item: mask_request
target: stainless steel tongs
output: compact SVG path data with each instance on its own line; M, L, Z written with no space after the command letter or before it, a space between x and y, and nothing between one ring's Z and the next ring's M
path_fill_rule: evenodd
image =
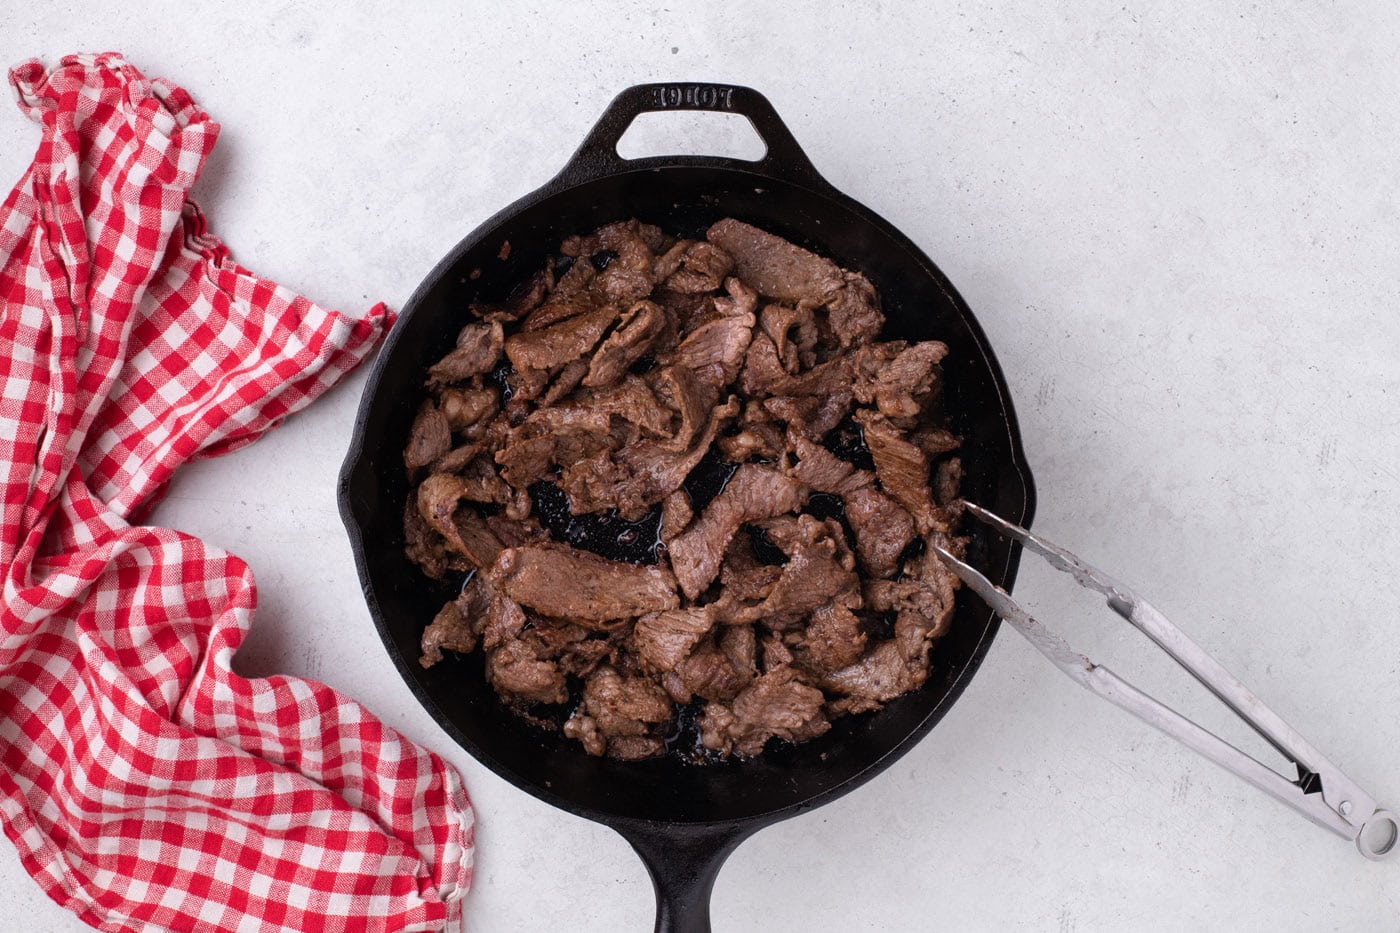
M966 503L966 513L1046 559L1054 568L1072 575L1079 584L1105 596L1109 606L1163 649L1296 766L1297 779L1287 778L1138 689L1109 670L1073 650L1064 639L1031 616L1004 591L971 566L939 546L933 547L969 587L1061 670L1084 687L1124 709L1289 806L1317 824L1355 842L1361 854L1376 861L1396 853L1400 826L1394 813L1378 808L1374 800L1155 608L1122 585L1069 552L975 504Z

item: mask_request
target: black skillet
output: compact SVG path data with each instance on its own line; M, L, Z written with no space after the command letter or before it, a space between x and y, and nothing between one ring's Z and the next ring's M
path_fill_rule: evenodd
M879 291L888 320L886 338L941 339L949 345L944 406L954 430L964 437L964 495L1022 526L1030 526L1035 495L1007 388L987 340L965 303L932 261L891 225L823 180L765 98L750 88L708 84L659 84L631 87L616 98L559 176L484 222L441 261L411 297L371 372L339 483L339 500L370 611L399 672L438 723L473 756L511 783L553 805L613 827L632 844L650 870L658 898L657 931L696 933L709 930L709 896L721 864L738 843L762 828L835 799L888 767L936 725L976 672L997 630L997 620L978 600L960 595L951 632L934 647L928 683L877 713L840 719L828 734L810 743L771 750L758 760L696 767L671 757L630 764L587 756L576 743L527 724L506 711L483 678L481 656L456 657L425 670L418 663L421 630L461 582L428 582L404 556L401 522L407 490L401 453L423 392L425 367L449 350L473 300L499 300L536 270L565 236L633 215L677 235L697 236L712 222L730 215L781 235L868 276ZM743 114L768 149L757 162L698 156L622 159L615 144L639 113L666 110L703 110ZM969 560L1009 590L1020 554L1016 546L974 532Z

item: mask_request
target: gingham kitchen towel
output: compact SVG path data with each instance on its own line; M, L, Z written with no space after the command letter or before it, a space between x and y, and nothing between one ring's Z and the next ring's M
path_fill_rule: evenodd
M31 61L10 73L21 108L44 129L33 165L0 208L0 568L0 815L26 867L53 899L106 930L432 930L456 923L472 871L473 815L459 778L450 767L322 684L286 677L249 680L232 673L230 661L246 634L256 601L253 575L242 560L188 535L134 523L184 461L235 450L310 402L362 361L393 317L380 305L359 321L328 310L238 267L186 196L217 139L218 126L177 86L147 79L116 54L68 57L51 73Z

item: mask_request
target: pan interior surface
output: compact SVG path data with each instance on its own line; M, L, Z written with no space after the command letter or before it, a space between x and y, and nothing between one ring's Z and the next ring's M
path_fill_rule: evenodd
M428 581L404 555L402 517L408 486L400 456L422 397L425 367L449 350L459 329L469 321L468 302L499 300L541 266L564 237L633 216L678 236L698 237L717 219L731 216L773 232L867 275L878 290L887 319L885 339L941 339L950 345L945 372L944 408L954 431L963 436L964 496L1013 519L1029 519L1033 493L1019 447L1014 417L995 363L965 305L929 260L887 224L845 199L737 169L693 166L640 169L524 199L481 227L442 263L410 302L372 376L342 486L342 502L371 610L400 671L438 721L473 755L518 786L556 805L596 819L707 823L748 820L810 807L852 788L890 763L933 726L976 670L995 632L996 620L981 603L961 592L950 634L933 645L930 677L921 689L897 699L878 713L842 718L818 740L771 750L757 760L698 766L669 757L636 763L589 757L577 743L523 722L504 707L484 678L482 655L452 655L428 670L418 664L421 630L461 583ZM1009 585L1017 556L1003 540L973 535L968 558L996 581Z

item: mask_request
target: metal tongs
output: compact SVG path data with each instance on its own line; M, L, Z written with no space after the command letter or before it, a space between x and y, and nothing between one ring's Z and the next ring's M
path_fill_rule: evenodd
M1378 808L1375 801L1154 607L1119 583L1071 553L975 504L966 503L966 513L1046 559L1055 569L1071 574L1081 586L1105 595L1109 606L1153 641L1295 765L1299 776L1291 780L1141 691L1109 670L1072 649L1060 635L1048 629L981 573L937 544L933 547L965 583L1055 665L1082 686L1122 708L1291 807L1318 825L1354 841L1362 855L1377 861L1396 853L1400 826L1394 813Z

